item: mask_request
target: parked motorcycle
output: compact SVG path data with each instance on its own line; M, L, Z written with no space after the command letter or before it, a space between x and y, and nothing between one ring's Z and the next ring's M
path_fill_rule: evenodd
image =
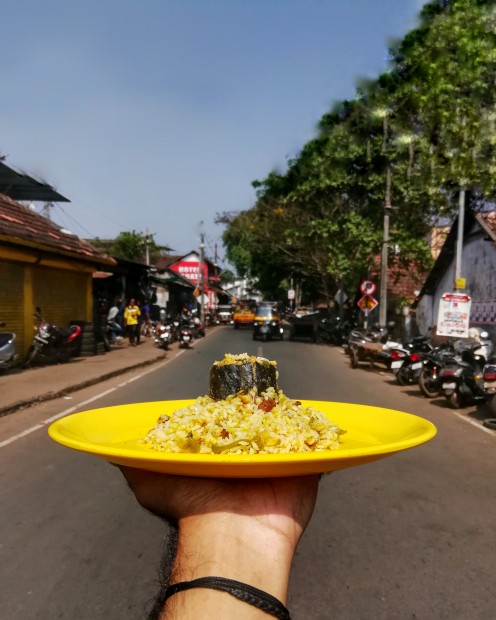
M486 394L486 402L491 413L496 417L496 364L493 359L491 362L486 364L483 369L483 382L484 390Z
M0 332L0 371L6 370L14 366L18 357L16 353L14 343L17 335L13 332ZM5 327L5 322L0 322L0 327Z
M356 324L347 320L343 320L339 317L333 318L323 318L317 322L317 340L323 342L340 346L344 345L347 341L352 330L356 328Z
M423 356L433 350L432 345L428 342L428 338L423 336L419 336L404 344L400 349L391 351L392 362L391 363L391 369L396 378L398 384L404 386L418 383L419 376L423 367L422 360Z
M455 354L459 341L455 341L454 343L448 342L439 345L423 355L422 366L418 379L418 384L420 392L427 398L436 398L441 392L441 384L439 374L441 369L444 367L446 360L451 359Z
M37 332L28 351L26 358L23 364L23 368L28 368L39 354L48 359L59 363L67 361L72 357L77 349L77 342L81 335L81 326L75 325L66 328L62 328L45 320L41 315L41 311L37 308L37 312L34 316L38 323Z
M201 320L198 316L194 316L194 317L191 322L191 326L193 333L194 338L205 337L205 330Z
M447 360L445 365L439 373L442 390L451 407L457 409L465 404L478 403L483 403L487 401L487 395L484 387L483 370L487 360L492 356L493 346L488 333L483 331L477 340L463 343L459 354Z
M154 326L154 341L156 346L164 350L168 350L170 345L173 341L173 336L172 325L169 323L159 323Z
M190 321L177 319L173 323L174 329L176 334L176 338L179 344L179 348L189 348L194 339L193 330Z

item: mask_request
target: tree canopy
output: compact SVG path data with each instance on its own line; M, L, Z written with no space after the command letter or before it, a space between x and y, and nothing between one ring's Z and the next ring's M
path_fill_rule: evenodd
M161 252L171 250L166 246L160 246L155 242L152 234L146 233L140 233L133 230L120 232L115 239L107 240L102 240L98 238L91 241L95 248L118 258L139 262L146 262L147 254L151 263L163 253Z
M252 182L256 192L255 204L246 211L219 214L217 221L225 225L223 239L228 259L240 274L258 277L261 291L273 291L288 284L289 278L296 278L313 297L331 298L344 281L354 287L375 261L381 249L385 208L391 211L390 247L395 249L399 263L409 266L413 260L419 269L428 268L431 260L426 236L440 216L453 216L460 188L467 189L473 204L495 200L496 93L494 86L496 63L496 10L493 2L486 0L436 1L426 3L419 16L418 26L390 48L388 70L373 80L361 81L352 100L339 102L318 121L316 136L305 144L283 174L272 170L265 179Z

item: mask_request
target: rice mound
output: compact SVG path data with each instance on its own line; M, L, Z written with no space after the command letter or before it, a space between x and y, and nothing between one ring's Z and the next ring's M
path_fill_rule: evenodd
M337 449L339 445L339 436L345 432L329 421L324 414L310 407L304 407L299 401L290 399L281 391L270 388L259 395L255 389L245 394L230 395L224 400L214 400L208 396L198 397L194 403L175 412L171 416L162 415L155 426L142 441L152 449L162 452L212 454L271 454L317 452Z

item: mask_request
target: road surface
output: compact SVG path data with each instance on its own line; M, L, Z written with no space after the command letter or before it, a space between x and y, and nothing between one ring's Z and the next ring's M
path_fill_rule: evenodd
M146 617L159 586L159 566L168 531L167 526L138 507L116 468L99 459L70 450L52 442L38 424L75 406L82 410L125 403L188 398L207 393L209 365L226 352L260 354L278 361L280 385L290 397L360 403L402 410L424 416L438 425L438 437L425 445L374 463L324 476L315 513L298 550L292 575L288 604L294 620L404 620L494 620L496 616L495 578L496 572L496 435L468 423L445 406L445 402L423 400L415 387L399 388L389 374L364 368L351 370L341 349L307 342L253 342L250 330L221 327L211 331L194 348L153 367L116 378L72 395L0 419L1 580L2 619L37 620L137 620Z

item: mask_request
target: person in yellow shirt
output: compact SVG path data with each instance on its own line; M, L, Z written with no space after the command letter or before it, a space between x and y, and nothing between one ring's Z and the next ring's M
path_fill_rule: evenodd
M136 303L134 298L131 298L129 302L124 311L124 322L127 330L129 341L130 346L136 346L138 339L138 330L139 318L141 314L140 308Z

